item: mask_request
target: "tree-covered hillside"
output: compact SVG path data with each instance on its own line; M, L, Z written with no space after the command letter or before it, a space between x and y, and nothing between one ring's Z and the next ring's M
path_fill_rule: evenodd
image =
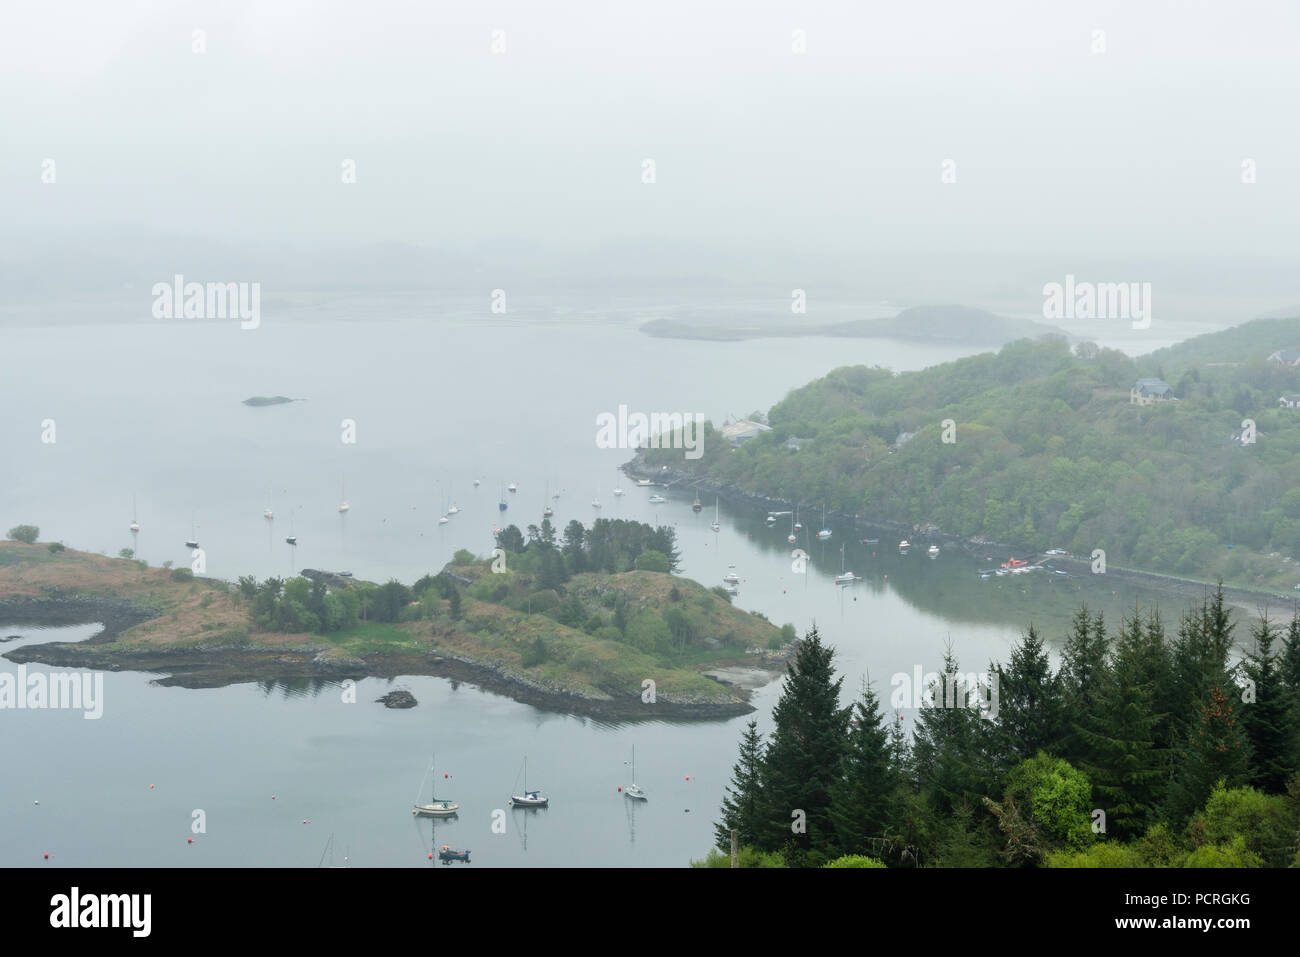
M734 448L717 433L707 430L702 459L684 460L679 449L642 450L641 462L656 469L662 464L761 494L844 512L919 524L931 523L952 534L1039 547L1060 546L1085 555L1100 547L1112 562L1253 584L1289 584L1299 572L1284 557L1300 554L1300 409L1278 408L1281 394L1300 392L1300 369L1267 361L1267 354L1300 344L1300 320L1262 320L1136 360L1085 341L1073 349L1059 336L1017 341L1000 350L901 375L880 368L844 367L790 394L770 410L771 431ZM1131 405L1129 390L1138 377L1164 374L1179 401ZM1243 419L1255 422L1254 442L1242 442ZM786 445L792 436L800 439L798 452Z

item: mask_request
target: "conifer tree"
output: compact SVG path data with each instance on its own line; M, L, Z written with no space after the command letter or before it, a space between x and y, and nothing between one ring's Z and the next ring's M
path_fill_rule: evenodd
M759 847L768 851L792 846L801 855L814 848L821 852L834 846L834 829L829 817L830 787L840 773L850 711L838 705L842 678L835 676L833 665L834 649L822 644L815 624L798 644L794 659L788 665L782 694L773 712L774 727L764 759L762 776L766 823ZM796 822L803 822L797 831Z
M1064 723L1057 676L1053 674L1044 644L1031 623L1020 643L1012 652L1008 668L991 667L998 675L998 705L994 728L993 756L1000 773L1004 773L1024 759L1034 757L1040 750L1055 755L1061 744Z
M992 737L988 722L979 710L967 706L966 694L969 683L958 670L958 663L950 647L944 656L944 670L937 683L929 690L917 717L912 747L912 763L915 787L930 800L938 812L946 814L962 802L978 807L983 797L992 795L998 784L989 754Z
M721 820L715 824L716 847L724 851L730 851L732 830L737 831L738 845L758 848L762 829L761 776L763 757L762 737L757 731L757 720L751 720L742 736L738 760L733 770L732 779L724 794Z
M1242 786L1248 775L1247 756L1248 746L1240 726L1239 714L1232 693L1236 688L1232 686L1213 686L1207 693L1205 702L1197 707L1196 719L1169 786L1164 812L1167 820L1179 827L1205 805L1217 781L1223 780L1228 788Z
M831 785L829 815L835 829L838 854L867 854L880 857L880 843L892 823L902 781L896 735L880 710L878 696L868 685L864 685L862 698L854 704L840 778Z
M1062 652L1062 661L1059 677L1067 726L1060 751L1067 761L1076 766L1087 764L1092 757L1086 739L1088 733L1096 733L1104 720L1102 697L1108 665L1109 642L1103 617L1099 614L1090 618L1085 604L1076 614Z
M1141 835L1153 821L1167 785L1166 754L1156 743L1157 726L1164 716L1158 711L1157 696L1161 681L1168 670L1168 660L1158 620L1143 622L1136 609L1132 620L1122 621L1100 703L1107 718L1096 731L1084 731L1084 740L1094 760L1082 766L1092 782L1094 796L1107 816L1108 834L1125 838Z
M1214 688L1224 689L1229 680L1227 664L1232 645L1232 633L1235 626L1230 620L1221 585L1211 599L1202 601L1200 608L1184 614L1172 648L1172 666L1170 680L1173 729L1175 740L1181 744L1199 723L1200 708L1207 703L1207 693Z
M1258 789L1271 794L1285 793L1288 781L1295 771L1290 744L1288 726L1290 703L1273 647L1276 636L1274 626L1264 614L1252 629L1253 647L1242 663L1242 670L1249 682L1243 694L1242 727L1250 746L1251 758L1250 783Z

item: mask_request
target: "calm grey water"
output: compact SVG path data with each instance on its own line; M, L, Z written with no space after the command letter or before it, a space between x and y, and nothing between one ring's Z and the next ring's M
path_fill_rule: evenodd
M970 350L883 341L776 340L739 343L688 343L644 337L634 323L661 313L629 307L609 322L580 313L539 322L433 309L398 299L373 315L351 306L304 306L264 317L258 331L223 322L103 323L6 326L7 375L0 383L4 456L0 460L0 522L39 524L43 539L110 554L131 546L152 563L189 561L183 545L194 523L212 576L285 574L304 567L346 569L366 578L410 580L440 567L456 549L490 550L503 485L518 481L505 521L539 522L547 491L560 491L554 522L597 515L672 523L678 528L684 574L712 586L733 562L743 579L737 605L806 630L814 621L838 650L847 700L867 674L885 696L893 674L936 669L950 640L968 671L1002 657L1030 619L1057 627L1081 599L1118 608L1139 595L1109 581L1029 577L979 582L974 559L898 555L888 534L874 547L839 527L831 544L812 543L807 575L791 572L787 526L765 527L762 515L721 505L722 532L710 531L712 505L697 516L684 492L657 508L616 469L631 453L595 447L596 415L619 408L744 416L838 365L863 362L905 371L945 361ZM105 674L104 717L87 721L76 711L0 711L0 865L104 866L318 865L332 834L334 864L423 867L436 842L471 848L473 866L681 865L704 854L744 721L612 724L545 712L463 684L425 676L361 682L357 704L344 704L337 686L315 681L197 691L153 686L149 674ZM460 818L434 826L408 813L436 749L439 796L462 802ZM550 809L514 812L505 805L527 753L530 784L550 791ZM45 631L0 623L0 637L17 633L23 642L87 638L94 626ZM633 744L648 804L635 805L618 794ZM415 710L389 711L372 700L393 687L409 688L421 702ZM240 403L254 393L304 397L306 402L255 410ZM849 589L833 585L845 540L847 564L865 579ZM779 686L771 683L754 696L764 732ZM339 441L344 418L356 421L356 444ZM446 527L435 521L451 501L463 509ZM190 830L194 811L206 814L206 834ZM46 419L55 422L55 443L40 442ZM493 833L493 811L504 811L505 833ZM815 532L821 515L809 509L803 522ZM351 510L335 512L343 485ZM142 531L130 536L133 502ZM283 543L292 526L300 545Z

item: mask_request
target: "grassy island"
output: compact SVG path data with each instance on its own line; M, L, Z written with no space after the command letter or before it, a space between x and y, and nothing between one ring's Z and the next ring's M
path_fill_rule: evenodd
M408 585L393 580L382 584L311 569L289 579L243 577L234 583L195 576L189 569L153 568L127 557L111 558L42 543L0 542L0 622L64 624L102 620L105 630L86 642L21 646L7 653L8 659L77 667L165 671L164 683L198 687L286 677L351 677L435 674L461 678L540 707L611 717L721 717L752 712L746 690L703 674L710 669L777 669L795 632L733 607L726 593L671 574L676 561L671 531L625 522L596 522L590 530L574 522L558 543L551 527L531 528L528 542L514 526L498 535L498 548L486 559L462 550L448 567Z

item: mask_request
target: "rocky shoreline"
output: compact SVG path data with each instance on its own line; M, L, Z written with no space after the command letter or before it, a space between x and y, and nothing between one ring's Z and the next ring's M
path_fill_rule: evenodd
M287 678L320 678L335 680L430 675L465 682L543 710L611 720L719 720L747 714L757 710L747 700L748 691L723 682L736 696L729 702L666 700L662 695L655 703L644 703L638 694L626 697L596 696L538 683L498 665L464 656L433 652L377 655L364 658L337 655L335 649L322 645L236 647L225 644L120 648L111 646L118 636L133 626L158 617L156 612L125 601L88 596L65 596L43 599L21 599L0 603L0 622L54 627L102 621L104 629L83 642L28 644L2 655L12 662L107 671L137 671L161 674L155 684L196 689Z

